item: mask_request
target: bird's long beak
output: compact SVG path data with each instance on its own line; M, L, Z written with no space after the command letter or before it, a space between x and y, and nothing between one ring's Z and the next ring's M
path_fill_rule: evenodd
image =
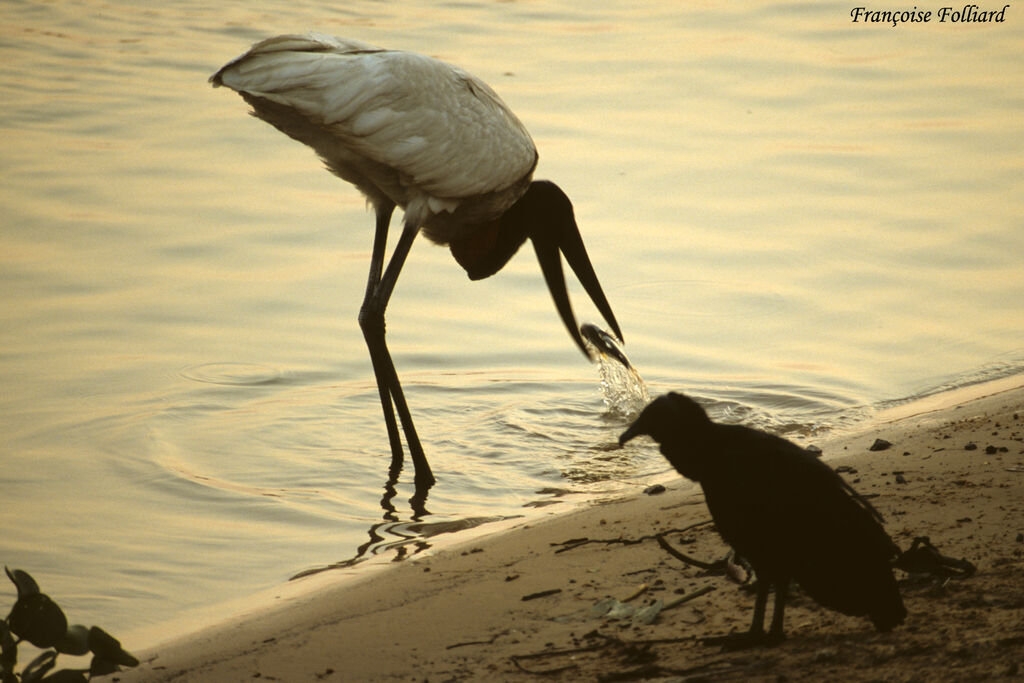
M564 255L567 262L591 299L619 340L623 341L622 333L595 273L576 225L574 221L567 225L563 225L556 241L549 236L544 237L534 236L532 240L542 272L559 314L571 336L585 355L590 357L583 340L570 303L561 262L561 255Z
M646 433L639 424L639 421L637 421L620 435L618 442L621 449L627 442L636 437Z

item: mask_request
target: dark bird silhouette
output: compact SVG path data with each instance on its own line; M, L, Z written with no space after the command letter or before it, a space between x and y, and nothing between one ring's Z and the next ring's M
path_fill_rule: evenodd
M623 337L585 250L570 200L554 182L532 180L538 157L534 144L522 123L486 83L459 68L424 55L380 48L358 41L311 33L278 36L258 43L215 73L209 81L235 90L252 106L254 115L315 150L331 172L358 188L376 211L376 229L367 286L359 316L375 374L392 451L392 476L400 470L403 452L395 415L396 411L415 467L417 490L434 483L385 340L385 310L414 239L421 230L435 244L446 245L473 281L498 273L526 241L531 240L544 277L559 314L576 344L587 355L569 300L561 262L562 255L620 341ZM388 229L395 207L404 210L403 229L386 268L384 262Z
M881 526L881 516L832 469L804 449L780 437L743 426L714 424L700 405L685 395L670 393L655 399L620 437L620 446L639 435L649 435L659 443L661 451L680 474L700 484L719 534L754 568L758 581L753 619L749 632L712 640L734 647L775 643L784 639L784 611L790 580L795 580L817 603L845 614L868 617L879 631L887 631L903 622L906 613L890 564L900 551ZM774 613L768 634L763 631L768 591L775 589Z

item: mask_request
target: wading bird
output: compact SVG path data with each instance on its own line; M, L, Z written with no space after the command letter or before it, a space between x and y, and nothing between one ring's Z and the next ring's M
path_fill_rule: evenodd
M303 35L284 35L264 40L213 74L211 84L235 89L252 107L254 115L315 150L330 171L362 192L376 212L376 227L367 286L358 318L370 353L392 451L392 473L397 476L404 455L395 416L397 412L415 468L417 489L432 486L434 478L422 448L385 340L385 310L415 236L421 231L435 244L446 245L473 281L499 272L527 239L531 240L557 311L580 349L587 354L570 304L561 263L562 255L620 341L622 334L587 255L569 198L552 182L531 180L539 156L524 126L487 84L459 68L416 53L383 49L362 42L311 33ZM395 207L404 210L404 227L385 269L384 264L388 228Z
M816 602L845 614L868 617L879 631L887 631L904 621L906 613L890 564L900 551L881 526L881 516L832 469L801 447L777 436L743 426L714 424L700 405L682 394L670 393L655 399L620 437L620 446L639 435L649 435L660 444L660 450L681 475L700 483L714 522L724 540L755 569L758 584L752 625L747 633L708 640L732 647L777 643L784 638L783 618L790 580L795 580ZM763 625L769 588L776 590L773 616L769 633L765 634Z

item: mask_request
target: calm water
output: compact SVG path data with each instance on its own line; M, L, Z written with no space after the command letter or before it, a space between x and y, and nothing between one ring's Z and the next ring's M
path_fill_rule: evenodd
M356 318L366 276L373 221L359 194L322 170L311 152L248 115L240 97L205 83L212 71L262 37L310 28L432 54L464 66L495 86L530 129L542 154L537 177L555 179L572 198L592 259L627 338L626 350L654 393L677 387L716 402L716 414L797 435L850 426L887 403L1024 370L1024 13L1012 5L1002 26L866 26L849 24L849 3L665 3L429 2L25 2L5 0L0 6L0 287L0 562L31 571L76 621L97 622L117 634L167 619L190 607L247 595L305 571L359 557L406 556L434 542L435 534L491 518L555 509L590 495L639 486L666 467L653 449L609 450L626 419L604 407L596 367L586 364L563 330L529 249L491 280L471 284L446 250L417 242L389 309L389 342L439 482L426 502L429 514L413 520L408 481L385 498L388 449L372 374ZM572 291L580 320L600 320L578 287Z

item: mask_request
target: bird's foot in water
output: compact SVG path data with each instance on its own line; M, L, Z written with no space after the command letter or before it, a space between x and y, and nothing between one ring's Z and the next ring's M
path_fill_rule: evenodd
M719 636L713 636L700 639L701 643L705 645L718 646L724 651L735 651L757 647L770 647L780 644L785 638L784 634L776 634L760 631L749 631Z

